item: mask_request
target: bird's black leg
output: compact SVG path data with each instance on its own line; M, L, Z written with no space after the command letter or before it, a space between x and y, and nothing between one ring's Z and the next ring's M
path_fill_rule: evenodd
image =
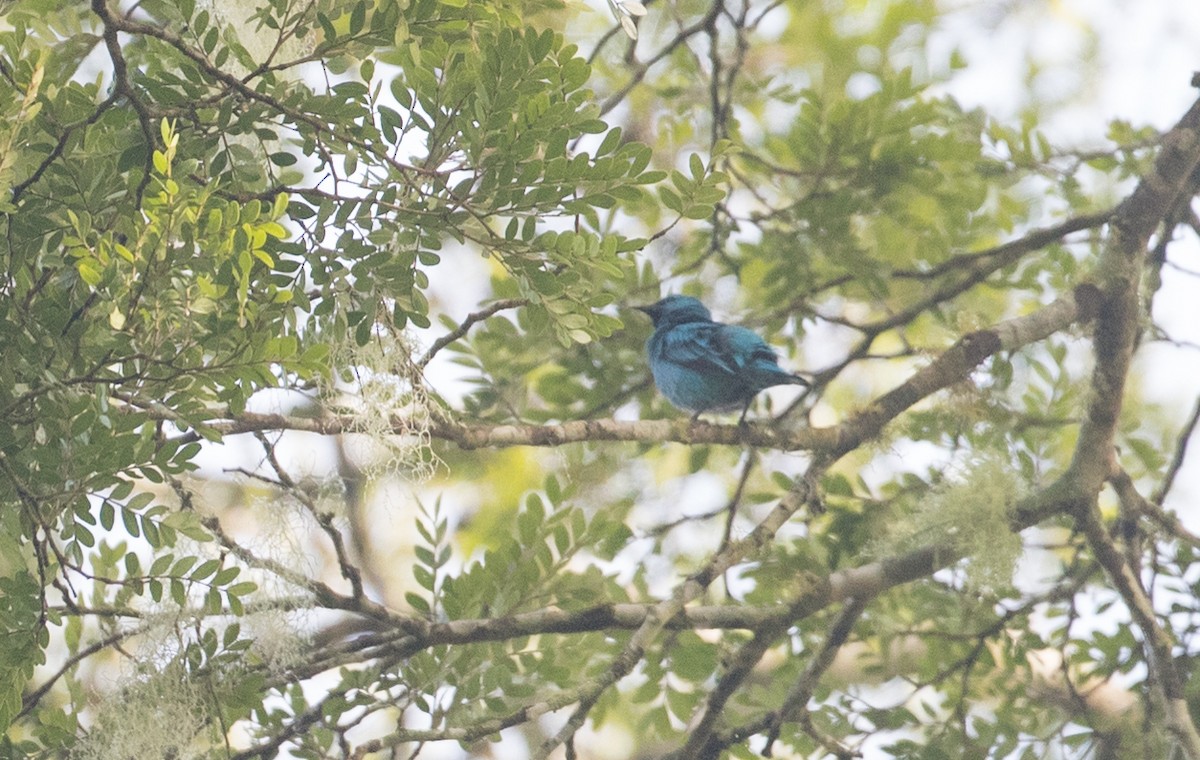
M696 424L699 420L700 415L704 410L699 410L694 413L691 418L691 424Z
M739 418L738 423L739 427L743 427L747 424L746 421L746 416L754 398L747 400L747 401Z

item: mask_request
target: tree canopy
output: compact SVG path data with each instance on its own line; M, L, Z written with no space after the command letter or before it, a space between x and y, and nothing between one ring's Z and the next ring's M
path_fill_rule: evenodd
M1014 118L963 105L942 88L966 65L960 52L929 44L944 10L933 0L608 3L608 9L554 0L90 0L11 0L0 4L0 713L5 755L78 758L431 757L1162 757L1199 759L1200 539L1177 515L1187 444L1200 417L1147 399L1137 363L1153 350L1189 351L1154 310L1166 278L1194 277L1178 254L1200 234L1200 100L1166 130L1114 120L1102 146L1055 144L1042 129L1055 104L1035 98ZM643 352L650 322L631 307L682 291L764 336L812 385L764 392L744 426L721 414L692 421L655 392Z

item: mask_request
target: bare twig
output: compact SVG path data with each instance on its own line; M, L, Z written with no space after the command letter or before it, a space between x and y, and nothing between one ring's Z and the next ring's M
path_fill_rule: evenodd
M438 352L447 346L465 336L471 327L503 310L518 308L528 304L528 299L505 299L495 302L476 312L471 313L456 327L448 333L435 341L426 353L415 363L418 370L424 369Z
M813 695L821 677L833 663L839 650L848 640L853 627L865 609L867 600L863 598L851 598L834 622L821 648L812 658L799 678L793 685L779 710L775 713L776 719L767 736L767 741L762 751L763 756L770 757L772 746L777 739L783 724L798 717L805 721L807 730L815 736L815 730L804 709ZM820 740L834 756L842 759L852 757L854 753L821 735Z
M1200 397L1196 403L1188 420L1177 436L1171 461L1161 483L1151 496L1150 501L1155 505L1161 508L1170 491L1185 460L1190 439L1200 423Z

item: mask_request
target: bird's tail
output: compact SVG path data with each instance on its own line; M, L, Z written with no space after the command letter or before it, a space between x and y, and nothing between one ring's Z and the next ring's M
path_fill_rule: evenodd
M763 377L764 382L763 387L788 384L799 385L805 387L811 387L811 383L806 379L800 375L789 372L777 366L773 366Z

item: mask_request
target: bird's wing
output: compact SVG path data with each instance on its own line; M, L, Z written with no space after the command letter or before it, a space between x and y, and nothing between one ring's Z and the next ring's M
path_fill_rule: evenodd
M706 375L719 374L735 376L745 364L744 360L739 361L734 344L724 332L729 326L710 322L684 324L664 332L660 357L674 364L689 368Z
M722 325L718 335L718 341L722 344L723 350L739 368L768 365L772 367L777 367L778 357L774 351L759 335L748 329L737 325Z
M736 364L740 375L749 385L760 388L781 384L796 384L808 386L808 381L778 366L778 355L758 334L746 328L734 325L721 325L720 340L726 347L726 351Z

